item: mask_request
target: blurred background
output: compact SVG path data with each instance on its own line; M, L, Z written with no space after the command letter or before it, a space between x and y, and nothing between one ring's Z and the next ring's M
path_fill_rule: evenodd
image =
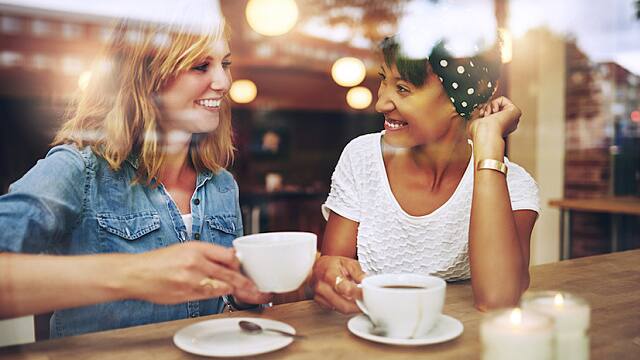
M329 190L331 175L343 147L355 136L382 130L382 117L374 112L380 62L375 48L380 40L435 6L444 6L473 27L473 13L490 13L494 18L503 42L503 73L498 93L510 97L524 112L519 129L509 137L507 155L531 173L541 187L542 212L532 237L532 264L640 247L639 203L640 185L640 0L553 1L497 0L472 1L404 0L219 0L219 6L232 28L233 117L238 151L232 170L239 183L246 233L285 230L312 231L322 236L325 223L319 209ZM10 185L45 155L70 100L90 78L89 65L107 38L112 23L123 15L146 20L157 9L170 4L165 0L89 2L66 0L20 0L0 2L0 192L5 193ZM423 21L423 32L430 32L429 21ZM598 201L570 203L578 198Z

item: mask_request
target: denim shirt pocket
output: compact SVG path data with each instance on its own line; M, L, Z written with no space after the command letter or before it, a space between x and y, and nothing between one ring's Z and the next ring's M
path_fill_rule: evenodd
M237 222L237 218L235 214L222 214L220 215L206 216L206 222L208 225L211 241L216 244L228 247L232 247L232 241L236 238L236 234L238 230Z
M163 246L159 242L152 238L145 236L160 228L160 217L157 211L145 211L122 215L118 215L111 213L97 213L97 219L100 230L100 235L102 248L108 252L139 252L151 250Z

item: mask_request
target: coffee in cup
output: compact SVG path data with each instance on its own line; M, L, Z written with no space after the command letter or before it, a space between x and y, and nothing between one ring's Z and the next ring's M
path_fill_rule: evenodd
M404 289L408 290L415 289L424 289L428 288L424 286L404 285L385 285L384 288L391 289Z
M368 316L376 327L384 331L389 338L417 338L426 334L436 325L441 316L445 298L446 282L440 278L428 275L408 274L382 274L365 277L360 286L363 292L363 299L356 301L361 310Z

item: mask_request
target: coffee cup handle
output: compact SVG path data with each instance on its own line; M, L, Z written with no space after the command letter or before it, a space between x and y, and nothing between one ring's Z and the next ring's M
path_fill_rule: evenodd
M370 315L363 301L359 299L355 299L356 304L361 311L366 315L370 317ZM361 289L362 288L361 284L357 284L357 287Z

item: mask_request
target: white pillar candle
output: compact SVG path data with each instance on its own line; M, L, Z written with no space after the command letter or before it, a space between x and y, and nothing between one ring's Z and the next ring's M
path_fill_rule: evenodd
M522 307L543 313L549 316L553 319L555 329L554 333L555 343L555 358L565 360L585 360L589 358L589 339L586 333L589 327L590 319L590 307L584 299L565 292L543 291L545 292L534 292L526 293L522 300Z
M480 332L481 341L483 346L483 360L490 360L517 359L522 360L548 360L552 359L553 322L548 316L534 311L517 308L510 308L491 312L482 322Z

